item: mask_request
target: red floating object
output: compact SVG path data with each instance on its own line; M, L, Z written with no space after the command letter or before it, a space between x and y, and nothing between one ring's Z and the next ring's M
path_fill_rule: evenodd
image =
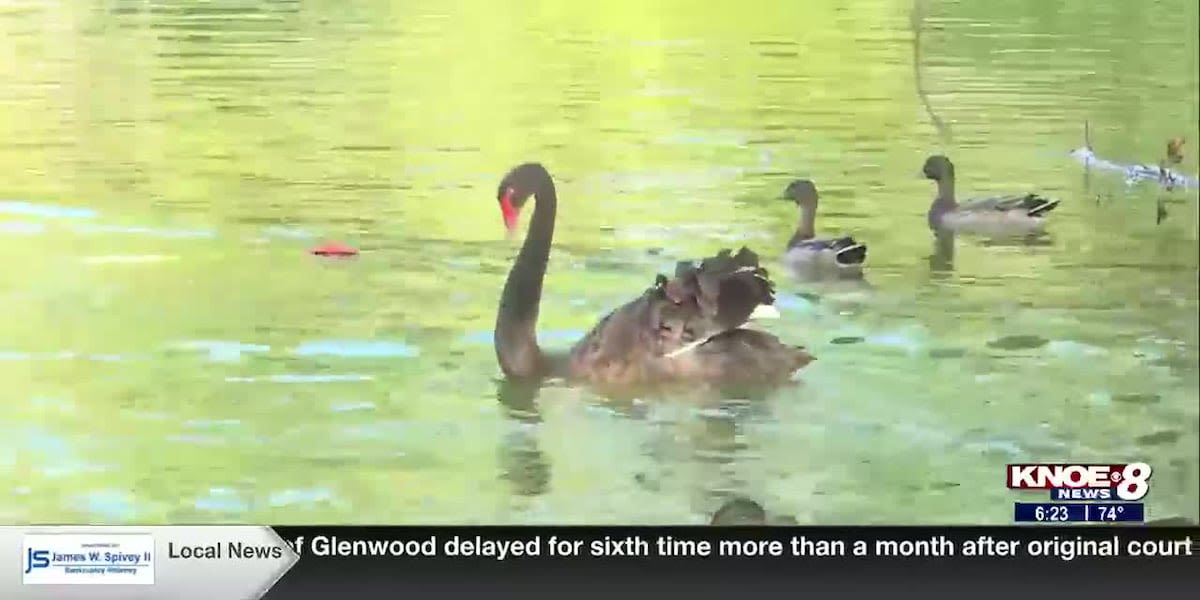
M310 254L321 256L333 256L337 257L354 256L358 254L358 249L335 242L330 242L310 249Z

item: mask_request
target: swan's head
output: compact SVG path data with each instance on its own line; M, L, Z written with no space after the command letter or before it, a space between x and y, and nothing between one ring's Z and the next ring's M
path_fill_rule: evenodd
M545 168L537 163L525 163L514 168L502 179L498 187L497 198L506 229L510 234L515 231L518 225L520 213L527 200L541 189L549 179L549 175Z
M945 156L941 155L931 155L925 162L923 168L923 177L936 181L940 181L953 178L954 174L954 167L950 160Z
M816 206L818 201L818 193L814 183L810 180L806 179L797 179L789 184L786 189L783 198L792 200L799 206L806 208L812 208Z

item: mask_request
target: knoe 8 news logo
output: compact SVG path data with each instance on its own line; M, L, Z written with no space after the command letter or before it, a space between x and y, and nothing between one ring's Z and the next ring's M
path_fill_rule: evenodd
M1123 464L1007 464L1007 488L1013 489L1050 490L1052 500L1117 500L1129 502L1141 501L1149 492L1149 481L1154 470L1143 461Z

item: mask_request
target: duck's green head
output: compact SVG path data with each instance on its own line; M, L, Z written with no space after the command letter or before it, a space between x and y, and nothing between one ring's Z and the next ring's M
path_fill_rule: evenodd
M933 155L928 157L923 166L923 176L928 179L939 181L954 178L954 167L950 160L944 155Z
M810 180L806 179L798 179L791 182L787 187L784 193L784 199L789 199L795 202L799 206L808 208L816 206L818 199L818 193L814 183Z

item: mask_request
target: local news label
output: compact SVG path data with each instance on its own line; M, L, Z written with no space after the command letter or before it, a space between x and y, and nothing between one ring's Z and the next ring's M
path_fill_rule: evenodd
M1051 498L1057 500L1112 500L1114 493L1118 500L1129 502L1139 501L1147 495L1152 469L1146 462L1122 464L1007 464L1007 487L1013 489L1052 490ZM1067 490L1061 496L1059 490Z
M24 535L22 554L23 584L43 584L56 585L85 584L154 585L154 554L155 548L153 536L148 534L64 534L45 533Z
M1104 523L1127 522L1144 522L1144 503L1113 503L1097 504L1029 503L1015 502L1014 507L1014 523L1062 523L1085 522Z

